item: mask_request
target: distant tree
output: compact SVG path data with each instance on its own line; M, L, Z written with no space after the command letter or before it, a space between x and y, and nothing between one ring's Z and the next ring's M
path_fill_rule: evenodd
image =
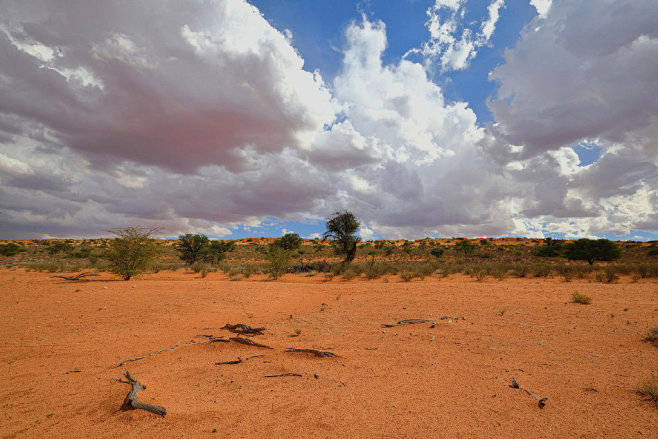
M301 246L302 242L302 238L296 233L287 233L280 238L274 241L274 244L285 250L293 250L297 249Z
M128 228L111 231L117 237L110 241L108 249L105 256L110 263L110 271L122 276L124 280L128 280L132 277L148 270L159 252L155 239L151 237L156 229L145 229L137 227L128 227Z
M562 249L562 242L558 240L554 240L550 237L544 238L544 245L537 247L533 252L534 255L540 257L556 257L560 256Z
M226 253L234 250L236 244L232 241L210 241L204 234L187 234L183 235L179 235L179 241L174 244L174 248L179 252L180 259L191 265L200 262L215 263L220 261L224 258Z
M584 238L564 245L564 256L571 260L586 260L591 266L596 261L611 261L621 257L621 251L615 243L606 239L593 240Z
M336 242L341 253L346 255L344 263L348 263L354 260L356 253L357 244L361 239L355 235L359 228L360 224L352 212L344 211L341 212L335 212L332 217L327 218L326 231L323 235L323 239L330 239Z

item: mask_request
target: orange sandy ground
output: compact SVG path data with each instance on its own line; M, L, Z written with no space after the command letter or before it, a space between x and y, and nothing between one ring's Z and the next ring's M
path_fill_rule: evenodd
M636 383L658 371L658 348L642 341L649 327L658 325L658 283L650 282L605 284L555 279L474 280L461 276L403 283L395 279L347 282L289 275L275 283L258 279L231 283L223 274L159 273L124 282L109 274L76 283L52 278L50 274L0 270L0 435L4 437L157 438L328 437L376 438L501 437L658 437L658 407L633 392ZM230 336L219 328L228 322L267 327L266 335L254 338L277 349L265 350L229 342L182 347L116 368L117 362L183 343L206 340L201 334ZM142 401L167 407L166 419L144 411L118 411L131 386L118 381L127 369L148 388L139 395ZM335 351L339 358L318 358L284 351L287 346ZM520 385L549 400L542 410L527 393L508 387L514 376ZM382 328L381 324L411 318L435 319L435 327L428 323ZM590 306L568 303L575 289L594 298ZM214 363L259 354L266 356L234 365L218 365ZM264 378L282 372L300 373L302 377ZM466 320L440 320L439 317L462 315ZM289 337L300 328L299 337Z

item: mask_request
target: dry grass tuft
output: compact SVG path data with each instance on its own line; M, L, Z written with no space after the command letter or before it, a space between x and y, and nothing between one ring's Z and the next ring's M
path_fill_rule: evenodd
M585 305L589 304L592 302L592 298L590 297L577 292L578 291L574 291L571 298L571 302Z
M654 374L652 374L650 379L648 379L642 382L635 388L635 392L647 398L652 401L658 405L658 380Z

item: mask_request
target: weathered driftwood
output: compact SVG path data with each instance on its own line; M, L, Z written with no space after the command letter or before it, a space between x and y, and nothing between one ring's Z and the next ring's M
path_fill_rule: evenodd
M531 391L527 389L520 386L516 381L514 377L512 379L512 383L509 387L523 390L531 396L536 400L538 401L538 407L542 409L545 405L548 399L547 397L541 398L540 398Z
M150 353L146 355L128 359L123 361L119 363L116 367L120 367L127 363L140 360L160 353L165 352L172 351L182 347L183 347L221 342L227 343L230 341L219 337L214 337L216 338L211 338L207 341L188 343L180 345L176 345L172 347L168 348L161 349L157 351Z
M302 375L297 373L292 373L286 372L288 373L284 373L269 375L265 375L264 377L272 378L277 377L284 377L289 376L302 377Z
M339 356L331 352L325 351L321 351L313 349L286 348L286 352L293 352L308 353L318 357L337 357Z
M90 272L84 272L76 275L71 276L67 276L59 275L52 276L52 278L61 278L67 280L76 281L81 279L84 277L95 276L99 276L99 274Z
M391 324L382 324L382 327L394 327L400 325L408 324L425 323L431 322L431 320L421 319L408 319L406 320L398 321L397 323Z
M138 395L141 391L146 389L146 387L133 377L130 371L126 371L125 376L128 380L128 383L132 385L132 387L125 399L121 408L122 410L135 409L145 410L163 417L166 417L167 412L165 408L160 406L143 403L138 400Z
M263 335L264 327L257 328L253 328L248 325L240 323L233 325L228 323L223 327L219 329L226 329L231 332L243 335L249 335L247 334L256 335Z
M252 355L254 356L250 356L243 359L239 357L235 360L220 362L215 363L215 365L222 365L239 364L243 362L253 358L264 357L264 355Z
M269 349L275 349L271 347L266 345L255 342L253 340L240 337L232 337L228 340L235 342L251 346L259 347Z

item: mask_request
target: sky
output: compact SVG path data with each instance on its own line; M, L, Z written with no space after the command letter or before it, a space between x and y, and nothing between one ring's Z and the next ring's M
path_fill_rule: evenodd
M0 239L61 237L78 238L108 236L109 230L130 226L157 228L160 237L199 232L218 239L283 235L292 232L314 238L324 233L326 218L336 211L351 210L361 222L360 236L365 240L508 236L658 240L658 10L654 0L416 0L383 1L159 0L92 2L85 0L0 0Z

